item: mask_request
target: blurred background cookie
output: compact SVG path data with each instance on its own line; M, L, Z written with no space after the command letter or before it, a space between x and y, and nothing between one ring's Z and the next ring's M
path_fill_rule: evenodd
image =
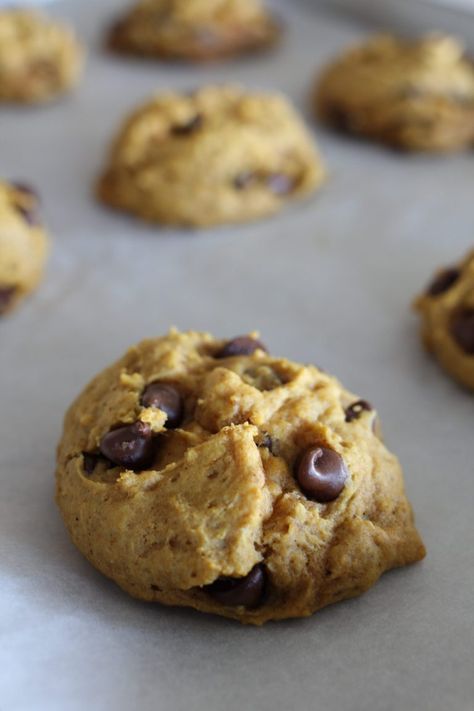
M399 39L388 35L378 35L359 47L352 49L329 65L318 80L314 99L316 112L323 121L338 130L380 141L394 147L415 151L450 151L470 147L474 141L474 71L472 63L464 54L463 46L454 38L442 35L429 35L417 41Z
M426 291L416 300L415 307L422 316L422 336L423 342L428 351L432 352L444 369L457 381L468 388L474 391L474 252L470 252L461 263L441 270L436 274Z
M280 35L282 29L260 0L142 0L114 24L106 40L110 48L119 52L172 59L197 61L214 59L264 49L274 44Z
M136 111L126 122L113 146L106 169L98 185L98 195L103 202L116 208L131 212L148 221L191 226L207 226L223 223L243 222L266 216L279 210L286 203L311 193L324 179L324 170L311 136L298 115L285 98L279 95L246 92L242 89L230 87L208 87L191 94L168 94L157 97Z
M41 279L48 250L48 239L39 217L39 199L36 193L29 187L20 183L10 184L0 181L0 316L12 309L27 295L35 289Z
M68 90L77 82L82 65L83 53L72 30L60 23L36 11L24 9L0 9L0 101L26 103L46 102L55 98L60 94Z

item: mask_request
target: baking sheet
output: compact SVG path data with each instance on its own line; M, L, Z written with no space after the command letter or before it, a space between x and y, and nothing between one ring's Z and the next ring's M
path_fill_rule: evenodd
M54 11L73 20L91 47L85 79L78 93L49 109L0 110L0 174L36 183L43 195L46 215L55 239L46 281L36 296L0 325L0 710L93 710L248 711L359 711L467 711L472 709L474 690L472 667L474 562L472 511L474 488L472 424L474 399L451 383L419 349L417 323L409 304L435 267L459 258L473 244L473 155L439 158L402 156L334 136L320 127L313 127L331 174L325 189L313 199L262 223L198 233L156 230L102 209L91 200L91 185L102 164L104 151L124 114L156 89L191 87L209 81L240 81L250 86L285 90L307 116L307 94L313 73L328 57L362 34L362 27L317 14L292 1L280 6L289 23L284 47L271 56L200 69L121 60L101 54L98 41L104 24L114 13L115 1L56 3ZM164 333L172 323L182 328L207 329L226 338L258 327L272 352L303 361L314 361L338 375L349 388L378 405L389 446L401 457L408 489L429 554L422 564L388 574L365 596L328 608L310 619L270 624L258 630L190 611L166 609L133 601L91 568L69 542L53 500L54 453L64 411L82 386L137 339Z
M472 54L474 46L474 5L473 0L301 0L312 6L321 6L351 14L355 17L361 17L368 25L377 26L382 29L388 28L402 33L416 36L420 33L435 31L444 31L461 36Z

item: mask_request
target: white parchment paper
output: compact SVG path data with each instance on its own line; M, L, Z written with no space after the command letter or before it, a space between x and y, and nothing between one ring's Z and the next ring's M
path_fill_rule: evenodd
M312 124L331 174L325 189L314 199L291 208L275 219L245 226L193 233L157 230L104 210L91 199L92 184L103 162L105 150L125 113L156 89L192 87L208 81L233 81L287 92L309 119L307 96L313 74L332 55L363 32L360 28L301 7L293 0L281 5L289 26L284 46L273 55L203 68L146 63L105 56L99 48L102 29L117 8L116 1L55 3L53 11L72 19L90 48L86 75L78 92L56 105L39 109L0 109L0 174L32 182L41 190L54 244L46 281L36 296L0 325L0 711L36 710L283 711L470 711L473 707L474 472L473 397L456 387L421 350L410 302L437 266L460 258L474 241L473 208L474 160L471 154L442 158L404 156L335 136ZM389 446L402 458L407 487L429 555L422 564L388 574L365 596L328 608L310 619L272 624L258 630L189 611L169 609L135 602L95 571L70 544L53 501L54 456L64 410L89 379L139 338L162 334L173 324L230 337L257 327L273 352L303 361L314 361L338 375L348 387L378 405Z

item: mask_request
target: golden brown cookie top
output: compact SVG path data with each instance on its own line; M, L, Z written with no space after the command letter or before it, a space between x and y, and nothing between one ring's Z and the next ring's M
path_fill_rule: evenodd
M434 353L445 369L461 383L469 388L474 390L474 251L471 251L461 262L438 271L423 294L418 297L414 306L421 313L423 339L427 348Z
M432 34L418 40L399 39L388 35L376 36L365 44L349 51L326 68L318 80L315 95L315 108L320 118L337 129L383 142L391 146L407 150L438 151L452 151L471 146L474 141L474 70L460 43L452 37Z
M37 193L27 184L0 182L0 314L7 311L24 295L35 287L41 274L47 251L47 239L40 217L40 201Z
M106 171L100 184L99 193L104 201L131 211L147 219L160 222L203 225L252 219L274 211L286 200L307 194L323 180L324 172L312 139L303 123L286 99L276 94L251 93L237 87L211 86L189 94L169 94L158 96L132 114L126 122L113 146Z
M120 51L127 51L138 54L193 60L211 59L258 49L274 43L280 34L280 29L260 0L142 0L130 10L130 12L113 27L109 40L111 47Z
M15 242L22 242L20 235L42 230L40 215L40 200L38 194L28 185L20 183L8 183L0 180L0 283L5 281L12 270L5 252L10 250L9 245Z
M399 39L389 35L376 36L364 45L347 52L341 59L337 60L328 69L334 91L346 89L363 101L364 99L375 102L405 92L407 97L418 92L436 94L461 101L474 101L474 73L472 63L465 57L463 45L453 37L433 34L416 41Z
M280 165L299 163L298 149L303 141L307 143L307 136L296 113L285 98L277 94L250 92L236 86L207 86L190 94L169 93L157 96L134 112L127 121L115 144L116 150L114 157L116 161L131 166L144 161L151 164L158 160L171 163L183 159L192 163L196 150L206 155L207 165L213 167L217 159L217 147L221 148L222 166L226 168L225 158L230 154L234 160L241 151L246 159L246 146L255 156L254 162L258 162L259 156L264 168L265 158L270 157L273 163L280 161ZM265 139L266 135L278 137L278 152ZM245 165L245 172L253 167Z
M194 25L212 20L218 23L235 22L247 22L260 20L267 15L262 0L141 0L136 7L136 11L155 12L164 19L169 19L173 22Z
M73 31L69 27L34 10L26 9L0 9L0 99L30 102L45 100L54 96L62 90L68 88L77 79L82 63L82 51Z
M98 452L103 437L120 426L140 421L149 427L152 435L166 435L157 450L157 459L167 458L168 445L175 440L205 441L224 428L249 423L261 446L287 453L289 460L295 459L298 441L303 448L313 432L319 438L321 433L337 447L343 441L347 447L352 436L362 422L370 434L376 414L371 407L351 408L359 399L342 389L336 380L314 366L305 366L269 355L256 333L225 341L217 340L206 334L192 332L182 333L172 330L167 337L144 341L128 351L124 358L109 369L94 382L94 399L74 431L76 454ZM282 410L295 408L297 402L300 410L298 420L285 426L299 430L299 435L269 444L273 434L272 423L280 420ZM167 384L169 392L161 392L159 386ZM161 401L168 405L163 409L158 406Z
M190 606L259 624L269 619L309 614L320 607L367 588L386 568L418 560L424 554L404 492L398 463L380 441L373 407L345 390L337 380L317 368L270 356L256 332L224 342L204 333L171 331L167 337L144 341L93 380L69 410L58 454L58 501L75 542L100 569L137 597Z
M33 10L16 9L0 10L0 69L7 68L21 62L32 61L42 56L48 59L61 61L71 44L77 44L74 35L70 28L61 23Z
M474 251L470 251L460 263L448 266L437 271L424 293L419 296L415 303L415 307L422 313L435 313L445 324L447 318L451 318L455 311L467 309L474 309Z

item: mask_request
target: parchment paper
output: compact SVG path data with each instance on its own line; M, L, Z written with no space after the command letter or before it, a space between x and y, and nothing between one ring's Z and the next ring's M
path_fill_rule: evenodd
M286 91L307 116L307 95L314 73L332 54L361 35L363 28L312 11L291 0L280 5L289 25L285 44L272 55L199 69L119 59L102 54L98 43L103 27L119 7L113 0L56 3L54 11L73 20L90 48L86 75L78 93L47 109L0 110L0 171L3 176L30 181L40 189L54 244L46 281L36 296L0 325L0 709L192 711L470 711L473 707L474 470L473 397L456 387L421 350L411 302L436 267L457 260L473 243L473 156L468 154L445 158L408 157L335 136L312 124L331 174L325 189L313 199L262 223L197 233L157 230L100 208L90 194L111 138L125 114L156 89L192 87L208 81L231 81ZM310 619L271 624L257 630L209 616L135 602L95 571L70 544L53 500L54 456L64 410L89 379L138 339L164 333L171 324L232 336L258 327L273 353L319 364L338 375L346 386L378 405L388 443L403 461L408 491L429 552L425 563L388 574L365 596L326 609Z

